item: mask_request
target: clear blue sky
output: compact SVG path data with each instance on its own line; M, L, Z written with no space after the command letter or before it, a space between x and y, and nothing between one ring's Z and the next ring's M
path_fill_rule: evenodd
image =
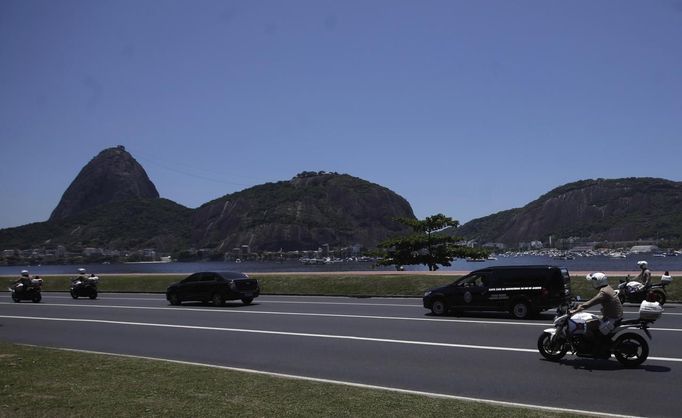
M0 0L0 228L46 220L82 167L104 148L123 144L144 167L162 196L189 207L262 183L287 180L302 171L338 171L386 186L407 199L420 219L441 212L462 222L524 205L561 184L589 178L658 177L682 181L682 0L547 1L398 1L311 1Z

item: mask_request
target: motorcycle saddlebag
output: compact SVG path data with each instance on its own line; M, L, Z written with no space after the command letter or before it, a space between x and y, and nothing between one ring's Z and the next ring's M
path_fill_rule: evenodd
M663 312L663 309L658 302L653 302L643 301L640 306L639 311L639 316L641 320L654 321L660 318Z

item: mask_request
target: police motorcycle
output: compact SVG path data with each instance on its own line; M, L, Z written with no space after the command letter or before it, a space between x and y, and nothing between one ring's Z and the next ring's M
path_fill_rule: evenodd
M640 303L645 300L652 298L661 305L665 304L667 297L666 289L664 288L672 282L672 278L668 277L662 278L660 283L650 285L648 287L637 281L631 279L630 274L624 279L620 279L619 284L616 290L617 295L621 302Z
M97 276L92 275L89 277L78 277L71 281L70 293L73 299L77 299L80 297L88 297L91 299L96 299L98 295L97 286L99 279Z
M575 308L575 302L570 306L565 304L557 308L557 314L554 321L554 327L545 329L538 339L537 346L540 353L543 357L551 361L559 361L570 351L574 356L598 359L609 359L613 354L623 366L630 368L639 366L647 359L649 352L649 343L640 333L629 330L637 329L642 330L650 340L652 338L648 329L651 324L661 317L663 309L658 302L641 301L638 319L617 321L613 330L606 336L600 335L590 339L586 338L587 322L593 320L599 320L599 316L585 312L581 312L571 315L569 310Z
M29 300L35 303L39 303L42 298L41 291L43 280L38 277L34 277L34 278L19 282L10 287L9 289L11 293L11 298L14 302L18 303L24 300Z

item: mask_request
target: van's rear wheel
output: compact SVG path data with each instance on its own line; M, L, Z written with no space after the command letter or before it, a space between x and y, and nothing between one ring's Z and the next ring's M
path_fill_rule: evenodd
M442 299L436 299L432 304L431 310L434 315L438 316L442 316L446 314L448 310L447 306L444 300Z
M528 302L524 301L517 301L513 303L511 308L511 312L514 317L518 319L528 319L531 315L531 308Z

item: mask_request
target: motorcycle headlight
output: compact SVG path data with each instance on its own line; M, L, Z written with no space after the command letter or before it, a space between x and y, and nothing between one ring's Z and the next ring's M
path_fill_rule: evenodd
M424 297L430 296L429 295L433 292L429 290L430 291L426 291L424 294Z

